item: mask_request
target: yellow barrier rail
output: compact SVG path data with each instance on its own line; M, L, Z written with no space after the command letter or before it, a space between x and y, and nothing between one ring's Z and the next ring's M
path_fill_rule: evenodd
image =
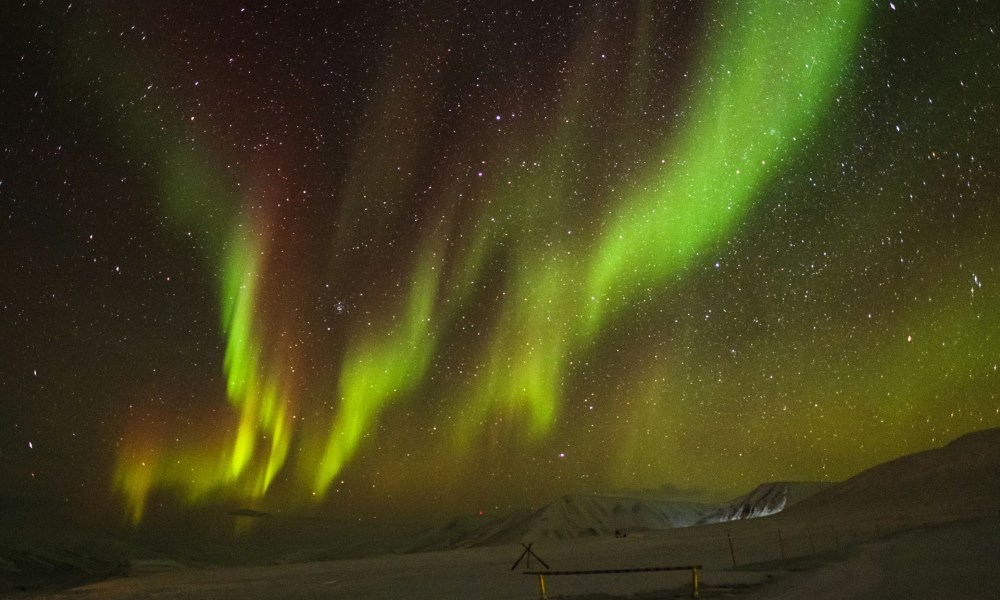
M590 570L558 571L525 571L524 574L529 575L538 575L540 594L540 600L547 600L547 594L544 576L569 575L582 575L605 574L649 572L662 571L683 571L690 570L692 573L693 598L699 598L699 570L703 567L700 565L691 565L687 566L656 567L636 568L612 569Z

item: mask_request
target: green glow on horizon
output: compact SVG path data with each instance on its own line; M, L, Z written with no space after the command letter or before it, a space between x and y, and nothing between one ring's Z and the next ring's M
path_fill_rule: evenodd
M269 216L246 217L229 203L237 190L212 176L219 168L195 152L161 150L167 173L162 184L167 214L180 223L205 227L210 259L220 262L219 294L226 396L235 418L223 438L192 450L174 450L138 440L121 454L115 481L134 523L141 521L148 498L157 488L178 491L189 503L216 496L246 500L262 499L283 474L298 495L321 500L375 434L385 412L426 390L444 330L474 312L477 292L491 288L483 340L468 342L478 367L448 388L451 446L470 455L491 423L504 422L525 446L550 434L566 408L566 383L574 360L586 355L613 323L643 304L651 289L664 290L710 247L725 240L757 201L769 180L817 128L840 85L840 76L857 43L865 12L865 2L827 0L812 4L764 1L718 4L716 24L705 42L710 47L686 102L686 119L676 138L659 137L645 172L621 191L608 192L605 220L571 233L575 190L555 173L571 169L586 149L590 113L603 110L607 99L592 91L598 68L590 65L597 38L582 40L556 120L541 143L527 131L511 133L512 145L536 151L544 163L536 172L512 176L500 166L495 181L473 191L490 201L475 209L466 232L462 218L450 214L420 240L403 266L402 284L375 303L364 316L343 326L343 347L338 347L339 370L320 394L333 416L310 417L311 431L293 420L301 384L271 320L280 311L270 306L279 275L269 271ZM359 223L372 227L375 242L392 238L391 219L404 210L409 183L397 173L418 169L424 146L412 122L419 121L415 90L396 97L386 90L363 128L367 133L342 182L339 217L350 224L331 244L341 253L368 233ZM649 102L653 2L642 2L635 34L634 66L627 83L625 134L638 132L644 104ZM656 399L674 388L656 377L638 388L639 415L662 415ZM633 432L622 444L618 454L629 461L643 455L645 438ZM469 239L451 240L443 231L451 224ZM389 77L404 77L408 62L389 67ZM247 214L264 200L239 197ZM352 265L334 262L349 285ZM498 263L502 282L487 281ZM396 144L389 132L408 134ZM674 374L656 364L650 372ZM497 164L507 150L496 148Z

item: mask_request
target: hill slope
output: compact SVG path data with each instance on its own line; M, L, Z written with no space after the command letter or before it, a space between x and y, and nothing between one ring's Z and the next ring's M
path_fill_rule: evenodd
M414 550L450 549L515 542L525 542L543 539L565 539L579 537L606 536L649 530L667 529L692 525L715 507L711 505L689 502L648 500L611 496L566 495L534 512L518 511L506 517L483 522L477 519L459 519L423 533Z
M841 520L845 517L862 515L868 518L880 516L891 517L937 515L941 517L984 514L1000 509L1000 427L967 434L942 447L904 456L868 469L843 482L819 492L785 511L783 515L789 517L807 516L819 520Z

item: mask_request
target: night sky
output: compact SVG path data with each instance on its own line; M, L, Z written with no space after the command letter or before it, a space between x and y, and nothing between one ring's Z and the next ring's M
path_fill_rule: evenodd
M872 465L1000 422L1000 6L995 0L824 0L565 2L4 2L0 14L3 72L0 82L0 495L55 499L70 507L105 509L138 524L155 508L216 505L358 517L493 512L548 502L556 495L672 487L731 497L769 480L839 480Z

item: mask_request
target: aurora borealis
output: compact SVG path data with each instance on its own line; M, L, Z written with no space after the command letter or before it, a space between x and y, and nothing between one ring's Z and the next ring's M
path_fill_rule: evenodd
M636 1L608 3L445 3L136 5L123 2L6 7L2 28L17 50L8 57L0 196L4 206L1 474L20 494L56 496L71 504L107 506L136 524L154 507L212 504L360 517L495 511L545 502L560 493L675 487L732 496L766 480L842 479L866 467L1000 422L1000 213L995 206L1000 194L1000 10L989 2L878 2L866 0L685 2Z

